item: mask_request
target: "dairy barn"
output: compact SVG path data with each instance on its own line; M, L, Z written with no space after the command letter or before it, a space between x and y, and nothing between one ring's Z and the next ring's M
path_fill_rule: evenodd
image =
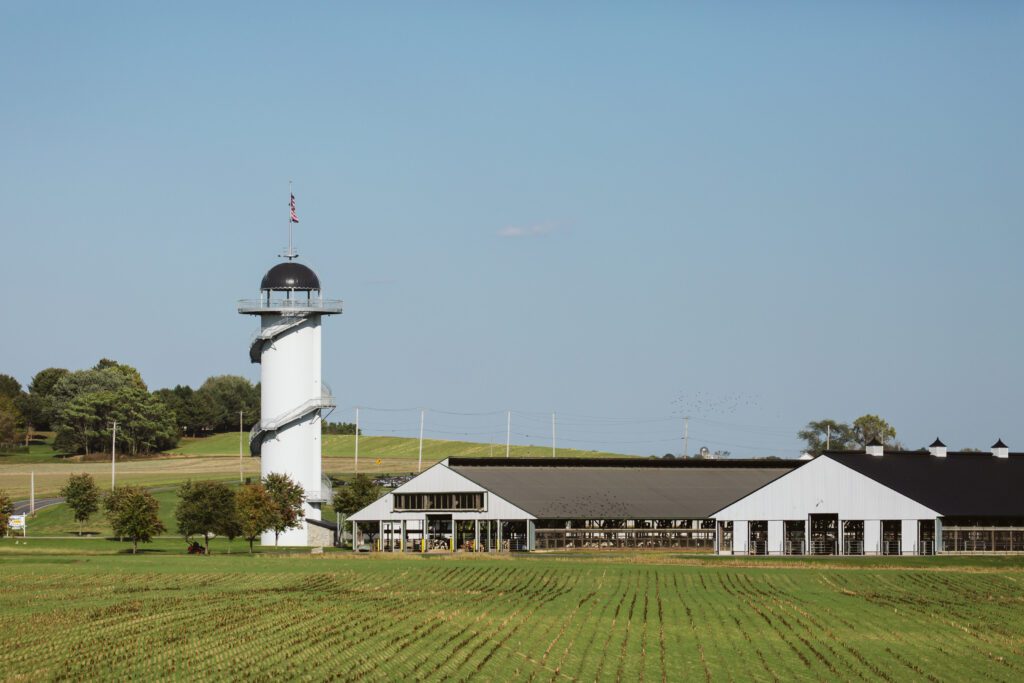
M710 460L483 458L448 458L349 517L355 547L386 552L468 551L483 552L634 548L693 549L727 555L915 555L1024 552L1024 454L1013 453L999 440L989 452L949 452L937 438L927 452L889 451L876 442L859 451L830 451L810 460Z

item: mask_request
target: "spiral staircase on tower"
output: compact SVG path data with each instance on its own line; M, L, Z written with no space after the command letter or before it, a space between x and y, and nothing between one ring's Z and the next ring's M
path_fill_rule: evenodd
M251 456L260 456L263 442L295 423L304 420L314 413L318 413L325 419L336 406L336 401L329 386L321 381L321 393L319 397L310 399L270 419L257 421L250 430L249 442ZM273 345L274 341L303 323L309 315L309 311L294 311L282 316L281 320L274 324L260 329L253 335L250 345L250 359L252 363L260 363L263 351ZM331 483L329 477L321 476L321 488L320 492L306 491L307 502L325 502L331 500Z

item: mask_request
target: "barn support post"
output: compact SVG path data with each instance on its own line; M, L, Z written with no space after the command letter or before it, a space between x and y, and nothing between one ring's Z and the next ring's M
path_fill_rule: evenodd
M901 554L908 555L917 554L918 549L917 547L918 525L917 520L907 520L905 519L901 521Z
M940 517L935 519L935 534L934 543L935 553L939 554L943 552L942 518Z
M502 522L500 519L496 521L497 533L497 549L499 552L503 550L502 539Z
M527 550L532 551L536 549L535 542L535 520L527 520Z
M864 520L864 547L866 555L876 555L881 554L881 520Z
M733 520L733 554L744 555L748 553L749 543L749 520Z
M772 555L779 555L784 554L784 522L781 520L769 520L767 523L767 554Z
M480 540L480 526L479 519L474 519L474 539L473 552L479 552Z
M407 536L407 521L403 519L400 524L401 526L401 530L400 549L403 554L406 550Z

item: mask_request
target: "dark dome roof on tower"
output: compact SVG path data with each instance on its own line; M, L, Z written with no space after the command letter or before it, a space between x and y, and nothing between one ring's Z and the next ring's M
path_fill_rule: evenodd
M307 266L296 262L290 262L280 263L272 267L263 278L261 284L261 290L314 290L319 291L321 288L319 279L315 272Z

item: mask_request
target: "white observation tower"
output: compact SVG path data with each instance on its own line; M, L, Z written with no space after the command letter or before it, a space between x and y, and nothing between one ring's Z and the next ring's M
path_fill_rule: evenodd
M337 405L328 386L321 381L321 316L342 313L342 301L323 299L319 277L312 269L294 260L298 255L290 244L283 256L287 260L272 267L262 279L259 299L239 301L238 313L260 316L260 327L252 338L249 353L252 362L261 364L261 416L250 431L250 453L261 458L261 477L275 472L286 474L305 490L304 512L307 519L321 520L321 504L330 500L331 489L329 480L321 474L321 418ZM309 545L307 526L304 521L300 526L282 533L279 540L280 545L299 546ZM273 531L261 536L261 544L272 545L275 541Z

